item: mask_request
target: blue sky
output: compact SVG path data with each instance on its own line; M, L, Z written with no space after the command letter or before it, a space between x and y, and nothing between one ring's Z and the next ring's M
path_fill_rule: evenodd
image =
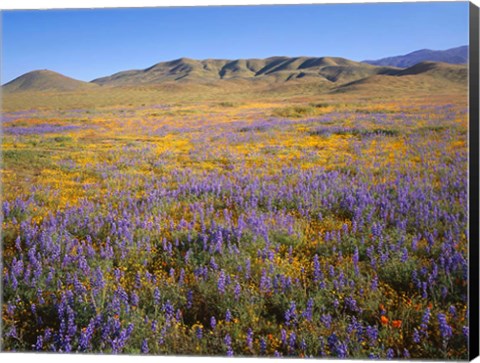
M6 11L2 12L2 84L28 71L39 69L50 69L71 77L87 81L123 70L145 68L162 61L185 57L198 59L215 58L263 58L276 55L295 56L338 56L358 61L408 53L420 49L445 49L468 44L468 2L436 3L349 4L272 6L163 8Z

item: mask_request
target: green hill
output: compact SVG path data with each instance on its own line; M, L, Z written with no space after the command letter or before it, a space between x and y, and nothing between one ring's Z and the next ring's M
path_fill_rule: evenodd
M2 86L2 91L7 92L39 91L75 91L92 89L97 87L97 85L90 83L77 80L49 70L37 70L25 74L9 82Z
M168 81L209 82L228 79L260 79L270 82L282 82L306 77L310 79L316 78L334 83L350 81L372 75L396 72L397 68L389 67L378 67L341 58L329 57L272 57L264 59L249 59L227 60L217 59L197 60L182 58L172 61L159 63L143 70L133 70L121 72L93 80L92 83L109 86L118 86L162 83Z

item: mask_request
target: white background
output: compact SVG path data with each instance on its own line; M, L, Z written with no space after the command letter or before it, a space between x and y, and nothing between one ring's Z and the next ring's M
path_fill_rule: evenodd
M0 0L0 9L41 9L64 8L90 8L113 7L137 7L215 5L244 5L267 4L303 4L326 3L348 3L379 2L381 1L369 0L364 1L354 0L252 0L168 0L72 0L68 1L64 0ZM268 359L246 358L199 357L197 357L134 356L117 356L85 355L71 354L67 355L55 354L44 354L0 353L0 363L22 363L26 362L45 363L69 362L76 363L84 362L91 363L151 363L160 361L170 363L220 363L224 362L243 363L263 363ZM283 362L286 360L269 358L268 362L275 363ZM352 361L334 360L334 362L368 362L359 360ZM480 7L480 0L474 0L473 3ZM384 0L380 2L399 2L399 1ZM404 0L404 2L415 2L415 0ZM476 358L475 362L480 363L480 359ZM439 1L449 1L447 0L435 0ZM302 361L296 359L293 361Z

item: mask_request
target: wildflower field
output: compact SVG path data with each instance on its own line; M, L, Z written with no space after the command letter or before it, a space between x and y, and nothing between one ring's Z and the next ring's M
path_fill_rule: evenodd
M198 99L140 104L114 104L93 108L45 108L8 110L3 114L2 171L3 176L2 221L3 261L2 350L7 351L33 351L144 354L415 359L468 359L467 275L468 221L467 169L468 139L466 98L462 96L434 97L365 98L336 95L317 99L236 99L226 102Z

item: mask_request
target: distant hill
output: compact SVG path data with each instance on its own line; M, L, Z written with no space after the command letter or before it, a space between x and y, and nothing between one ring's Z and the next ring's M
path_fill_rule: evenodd
M460 47L439 51L426 49L420 50L404 55L385 58L377 60L367 60L362 62L365 63L380 66L387 66L403 68L407 68L424 61L441 62L453 64L466 64L468 61L468 54L469 46L462 46Z
M467 67L463 65L451 64L437 62L433 62L425 61L403 70L398 72L396 75L398 76L415 75L422 74L431 76L437 78L442 78L454 82L461 82L467 84L468 76L468 71Z
M2 86L2 90L6 92L38 91L72 91L85 90L97 87L97 86L91 83L80 81L49 70L37 70L22 75L19 77L9 82Z
M345 82L377 74L391 74L398 70L392 67L378 67L341 58L331 57L271 57L266 59L244 59L232 60L216 59L198 60L183 58L167 62L162 62L145 69L120 72L107 77L98 78L91 82L96 84L114 86L156 84L168 81L199 82L209 82L221 80L237 80L241 79L262 80L272 82L302 79L317 79L329 82Z
M145 69L125 71L86 82L73 79L52 71L45 70L29 72L4 85L1 89L7 93L14 93L26 91L56 91L60 92L87 91L91 89L114 88L163 89L204 92L205 90L222 89L228 92L235 90L240 92L254 89L266 93L284 92L287 88L298 93L303 89L316 89L319 93L330 92L345 92L370 87L377 90L382 85L389 89L395 84L400 88L419 87L434 85L440 87L448 86L461 88L466 86L468 77L467 66L437 62L423 61L407 68L373 65L336 57L272 57L264 59L243 59L233 60L215 59L197 60L185 58L159 63Z
M402 69L391 75L377 75L371 76L357 80L341 85L333 90L333 92L373 92L377 91L381 93L388 94L395 92L421 91L436 92L443 89L450 89L467 90L468 70L466 65L458 65L436 62L422 62L408 68Z

